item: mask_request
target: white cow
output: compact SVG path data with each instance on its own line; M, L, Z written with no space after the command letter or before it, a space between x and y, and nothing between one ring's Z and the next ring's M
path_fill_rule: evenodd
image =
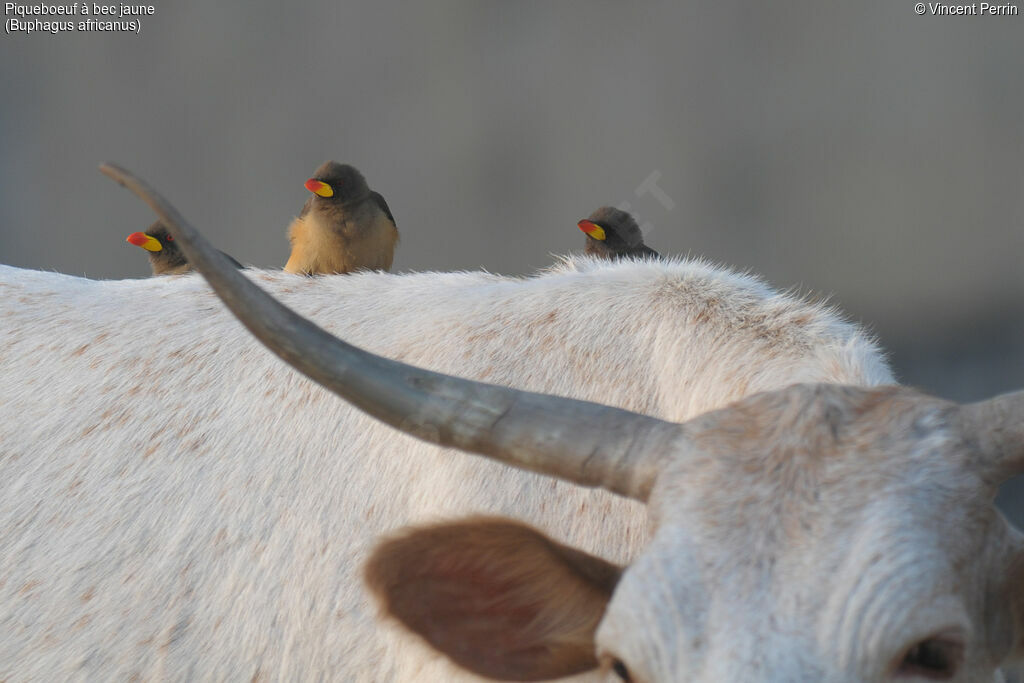
M380 627L359 576L375 536L406 524L470 512L515 515L560 540L620 564L632 560L650 539L646 510L639 502L441 449L397 433L352 409L265 352L231 316L197 275L103 282L0 266L0 680L258 678L300 680L447 680L455 670L443 659ZM484 273L362 274L314 279L257 271L245 274L330 330L375 351L432 369L525 389L594 400L678 422L753 393L800 382L889 383L893 378L872 340L832 311L771 290L757 279L698 262L628 262L613 264L578 258L531 279L506 278ZM428 438L433 421L414 418L406 424ZM595 434L579 433L579 443L592 443ZM738 481L725 486L737 496Z
M505 680L542 680L584 671L628 681L1001 681L999 667L1024 658L1024 535L1011 528L991 504L999 483L1024 470L1024 391L962 406L898 386L868 387L804 384L755 395L680 424L612 407L444 376L369 354L325 333L257 289L161 201L153 201L163 219L171 219L187 255L250 330L282 357L365 411L411 434L572 483L603 488L646 503L654 535L626 568L581 551L520 523L482 517L415 528L378 545L367 565L366 576L386 612L466 669Z

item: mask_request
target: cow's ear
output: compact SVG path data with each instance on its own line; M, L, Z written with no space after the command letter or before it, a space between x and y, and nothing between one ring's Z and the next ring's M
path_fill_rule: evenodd
M377 545L366 567L366 581L387 614L395 618L461 666L480 675L501 680L544 680L579 673L597 666L593 636L620 575L620 567L555 542L534 529L512 521L494 518L474 518L407 530Z

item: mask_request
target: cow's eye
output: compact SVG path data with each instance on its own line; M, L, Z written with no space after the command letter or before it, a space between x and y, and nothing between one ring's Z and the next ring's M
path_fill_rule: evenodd
M963 660L963 643L958 639L942 636L934 636L914 644L904 655L897 671L899 676L914 676L938 680L944 680L952 678L956 673Z
M626 666L620 659L614 659L612 663L612 669L620 679L626 683L631 683L632 679Z

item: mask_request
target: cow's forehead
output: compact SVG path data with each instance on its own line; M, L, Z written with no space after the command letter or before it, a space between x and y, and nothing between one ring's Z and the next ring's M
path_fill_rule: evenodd
M719 496L738 505L769 503L780 498L797 502L803 497L816 510L822 510L820 495L844 490L904 488L908 486L969 487L980 486L980 477L971 470L972 440L962 432L956 405L903 387L862 388L821 385L795 385L783 391L760 394L686 423L686 434L660 474L651 502L657 513L694 494L711 499Z
M840 564L859 560L846 554L854 539L868 539L889 553L942 538L943 557L976 553L985 536L977 534L998 519L980 476L970 469L972 440L962 435L954 405L902 388L865 389L797 386L779 394L756 397L691 424L690 439L666 465L649 500L656 529L674 528L680 540L697 543L706 562L719 553L727 563L740 550L752 568L763 568L762 576L784 573L813 557L813 566L833 572ZM957 529L956 542L950 542L950 529Z

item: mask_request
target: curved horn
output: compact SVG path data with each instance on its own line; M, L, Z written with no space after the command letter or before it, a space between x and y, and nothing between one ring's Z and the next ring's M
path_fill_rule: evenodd
M1024 391L1016 391L972 404L964 405L961 409L966 424L967 433L977 439L984 457L983 465L999 483L1024 471Z
M334 337L275 300L252 283L184 219L173 206L139 178L112 164L103 164L100 170L144 199L169 228L191 264L199 270L230 309L257 338L295 368L381 421L426 441L482 455L510 465L553 476L585 486L597 486L645 501L657 476L659 460L681 432L677 424L599 404L516 390L431 372L366 352Z

